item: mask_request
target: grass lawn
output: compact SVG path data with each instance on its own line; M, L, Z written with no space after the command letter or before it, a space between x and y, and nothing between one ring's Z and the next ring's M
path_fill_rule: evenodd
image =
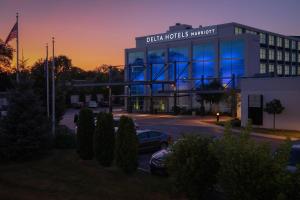
M55 150L53 154L44 159L36 161L30 161L22 163L5 164L0 166L0 199L20 199L24 200L31 199L47 200L52 199L72 200L81 199L87 200L92 199L153 199L185 199L177 194L173 193L167 178L153 176L146 174L138 173L129 176L114 168L104 169L95 161L81 161L74 150Z

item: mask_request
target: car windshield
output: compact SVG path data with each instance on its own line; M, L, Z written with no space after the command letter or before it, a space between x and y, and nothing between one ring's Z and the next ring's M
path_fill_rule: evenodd
M300 164L300 148L292 148L291 150L289 162L289 165L296 166L298 164Z

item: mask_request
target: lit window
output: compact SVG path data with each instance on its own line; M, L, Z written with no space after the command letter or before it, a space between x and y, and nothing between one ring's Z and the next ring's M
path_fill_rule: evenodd
M292 66L291 69L291 75L296 75L296 66Z
M292 53L292 62L296 62L296 54L294 53Z
M259 33L260 37L260 42L261 44L265 44L266 42L266 35L263 33Z
M266 72L266 64L265 63L261 63L260 66L260 72L261 74L265 74Z
M266 49L262 48L260 50L260 59L266 59Z
M296 49L296 41L291 41L291 47L292 49Z
M274 55L274 50L273 49L269 49L269 58L270 60L274 60L275 56Z
M278 75L282 75L282 65L277 65L277 73Z
M285 60L287 63L290 59L289 58L289 52L285 52Z
M289 40L287 39L283 40L285 41L285 48L289 48Z
M235 27L235 35L238 35L243 33L243 32L242 28L238 27Z
M284 75L285 73L285 75L289 75L289 66L287 65L285 65Z
M278 37L277 38L277 45L278 47L282 47L282 38Z
M272 72L274 72L274 64L269 64L269 70L270 74Z
M253 34L253 35L257 35L257 33L255 31L247 30L246 29L246 33Z
M282 52L281 51L277 51L277 59L278 61L282 61Z
M274 46L275 42L274 40L274 36L273 35L269 35L269 45Z

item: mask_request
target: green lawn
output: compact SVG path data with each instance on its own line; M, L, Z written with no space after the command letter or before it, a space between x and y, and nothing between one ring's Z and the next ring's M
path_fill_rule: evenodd
M130 176L126 175L114 168L105 169L98 165L97 161L84 161L80 160L74 150L55 150L52 155L44 159L36 161L32 161L21 163L6 164L0 166L0 199L41 199L45 200L52 199L60 199L64 200L69 199L82 199L86 200L93 199L156 199L185 199L173 193L167 178L152 176L147 174L139 173Z

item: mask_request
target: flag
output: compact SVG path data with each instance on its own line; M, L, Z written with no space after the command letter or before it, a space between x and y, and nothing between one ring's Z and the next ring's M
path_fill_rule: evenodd
M5 42L6 45L9 41L10 41L16 38L17 38L18 30L18 24L17 21L11 30Z

